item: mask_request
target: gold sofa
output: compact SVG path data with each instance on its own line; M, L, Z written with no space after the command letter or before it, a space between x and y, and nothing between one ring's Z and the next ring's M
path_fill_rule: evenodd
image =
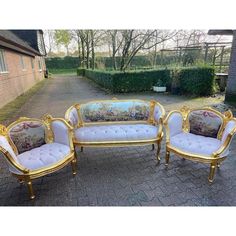
M73 141L74 145L80 146L82 152L84 147L101 147L120 146L143 145L148 145L152 144L154 150L154 144L157 144L157 162L159 165L160 159L159 155L161 146L161 141L163 137L163 118L165 114L164 108L157 101L129 100L119 100L115 99L109 100L93 101L82 104L76 104L72 106L66 111L65 118L74 128L74 136Z
M26 182L29 191L30 199L34 199L35 197L32 186L32 180L39 177L49 174L61 169L68 164L71 163L74 176L76 173L76 158L74 154L74 147L72 141L72 128L64 119L58 118L54 118L49 115L44 115L43 120L23 117L14 122L7 127L0 125L0 156L3 156L6 160L9 167L9 171L18 179L20 183Z
M211 184L213 181L216 167L220 168L220 163L226 158L229 152L229 148L232 138L236 132L236 120L230 111L228 111L223 114L211 108L191 109L184 107L179 111L171 111L166 118L164 123L166 130L166 166L168 166L170 156L170 152L172 152L183 158L184 158L203 163L210 164L210 173L208 179Z

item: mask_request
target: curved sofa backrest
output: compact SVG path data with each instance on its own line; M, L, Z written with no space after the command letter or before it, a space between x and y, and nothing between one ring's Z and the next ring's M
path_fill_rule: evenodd
M68 109L66 113L66 119L70 121L71 124L75 127L79 124L88 124L108 122L146 122L150 121L159 122L160 117L164 115L164 110L162 106L158 103L154 101L147 101L135 99L133 100L110 100L94 101L74 106Z
M80 105L80 109L79 112L84 123L97 122L108 122L115 121L113 122L130 121L147 121L149 117L150 113L150 103L148 102L136 100L110 100L112 101L107 100L109 101L88 102L90 103Z
M41 121L37 119L24 118L20 118L20 119L13 123L7 127L8 134L11 140L16 147L19 154L32 149L40 146L44 144L45 144L45 126L42 121Z
M198 135L200 135L208 137L217 138L222 126L224 122L222 115L218 112L213 110L207 109L197 109L189 112L188 116L189 128L189 132Z

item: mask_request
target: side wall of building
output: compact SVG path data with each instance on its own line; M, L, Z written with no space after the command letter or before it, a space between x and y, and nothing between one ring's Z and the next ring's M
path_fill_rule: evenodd
M7 72L0 73L0 108L13 100L20 95L24 93L28 90L38 82L44 79L45 62L43 57L35 56L37 57L32 57L12 51L7 49L3 49L4 57L7 68ZM25 68L23 68L21 61L21 57L23 57ZM39 60L41 60L42 69L39 68ZM33 67L32 65L33 62Z

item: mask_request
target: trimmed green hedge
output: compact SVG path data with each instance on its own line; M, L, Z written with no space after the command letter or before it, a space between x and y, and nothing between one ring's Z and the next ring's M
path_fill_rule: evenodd
M207 67L203 66L205 67L200 67L182 68L178 70L176 74L179 85L179 90L181 94L185 94L203 96L212 95L214 91L215 87L215 83L214 68L210 67Z
M214 91L215 82L214 77L214 67L193 67L174 69L173 70L167 69L154 70L138 71L122 72L112 71L104 71L94 70L79 68L77 70L77 75L84 76L94 81L103 87L110 90L114 93L138 92L147 91L151 91L153 85L166 86L168 91L172 90L174 86L182 94L186 94L200 96L211 95Z
M167 90L171 88L171 83L170 70L164 70L166 69L158 70L150 70L142 71L126 72L104 71L92 70L77 68L77 75L84 76L91 79L103 87L117 93L132 92L150 91L154 85L158 84L162 84L163 86L167 86Z

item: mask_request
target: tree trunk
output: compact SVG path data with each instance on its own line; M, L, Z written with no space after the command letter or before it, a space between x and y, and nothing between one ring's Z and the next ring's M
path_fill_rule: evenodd
M91 35L91 46L92 58L91 63L92 65L91 66L94 71L95 67L95 57L94 42L94 34L93 30L90 31Z

